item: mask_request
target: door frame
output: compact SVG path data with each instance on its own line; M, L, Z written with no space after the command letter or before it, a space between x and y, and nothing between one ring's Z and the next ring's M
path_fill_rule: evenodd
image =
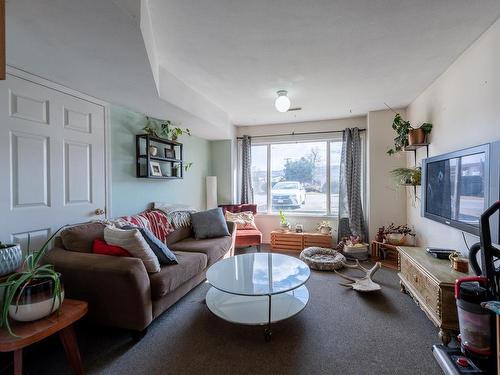
M112 199L111 192L111 144L110 113L110 103L92 96L63 85L28 72L10 65L7 65L7 76L11 76L23 79L28 81L63 93L101 106L104 108L104 153L105 189L105 218L113 218L111 204Z

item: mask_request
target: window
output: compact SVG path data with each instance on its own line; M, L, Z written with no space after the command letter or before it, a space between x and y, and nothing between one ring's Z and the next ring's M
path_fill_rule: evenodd
M340 137L328 140L309 140L289 142L265 142L253 141L252 150L252 180L254 192L254 199L259 212L276 213L282 210L291 213L317 215L338 215L339 199L339 187L340 165L342 142Z
M326 183L327 179L326 166L326 142L305 142L303 143L293 143L271 144L271 197L272 211L287 210L304 213L319 214L326 214Z

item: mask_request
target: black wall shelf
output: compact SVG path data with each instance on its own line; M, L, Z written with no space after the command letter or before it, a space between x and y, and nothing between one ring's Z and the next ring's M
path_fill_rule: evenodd
M183 179L183 144L176 141L151 136L147 134L136 135L136 178L161 179ZM161 175L153 175L153 167L159 168ZM153 156L149 150L155 146L157 150L157 154ZM167 157L167 153L171 154Z

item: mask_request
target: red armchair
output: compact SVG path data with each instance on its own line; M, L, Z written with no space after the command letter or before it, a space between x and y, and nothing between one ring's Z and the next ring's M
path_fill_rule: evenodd
M236 231L236 235L235 248L242 248L252 246L256 246L258 252L261 252L262 234L258 229L240 229ZM257 212L257 204L235 204L233 205L218 205L222 208L224 215L226 211L234 213L250 211L255 215Z

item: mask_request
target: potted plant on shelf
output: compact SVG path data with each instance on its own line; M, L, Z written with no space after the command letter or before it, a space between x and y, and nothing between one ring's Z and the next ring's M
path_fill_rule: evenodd
M178 127L173 127L170 132L172 141L176 141L178 138L178 137L184 134L191 136L190 130L186 128L184 131L183 129Z
M49 244L54 237L62 228L60 228L43 244L41 248L32 252L30 250L30 239L28 236L28 254L25 259L21 270L9 276L0 286L3 289L4 297L1 304L0 327L5 327L11 335L16 336L10 326L10 319L27 322L40 319L51 314L61 307L64 297L64 292L61 277L61 275L54 270L54 266L49 264L42 264L41 261L47 250Z
M142 129L149 135L155 137L169 139L176 141L180 135L186 134L190 136L191 134L190 129L183 129L179 127L175 127L172 121L168 120L165 120L159 123L158 124L158 120L153 119L147 116L146 117L146 124Z
M421 183L421 167L415 167L413 168L396 168L390 172L392 176L396 181L399 185L408 186L419 186Z
M388 227L384 228L384 242L394 245L407 245L412 244L416 235L413 229L408 226L407 224L403 225L396 226L392 222Z
M280 226L280 228L284 231L288 231L290 227L290 225L287 220L285 215L282 210L279 210Z
M331 224L329 221L321 221L318 225L318 229L319 233L324 234L330 234L332 229Z
M406 146L410 145L421 144L425 143L427 135L432 131L432 123L423 123L420 127L416 128L412 127L409 121L404 120L400 114L396 113L393 121L392 126L397 135L394 139L394 147L388 150L387 154L392 155L403 150Z

